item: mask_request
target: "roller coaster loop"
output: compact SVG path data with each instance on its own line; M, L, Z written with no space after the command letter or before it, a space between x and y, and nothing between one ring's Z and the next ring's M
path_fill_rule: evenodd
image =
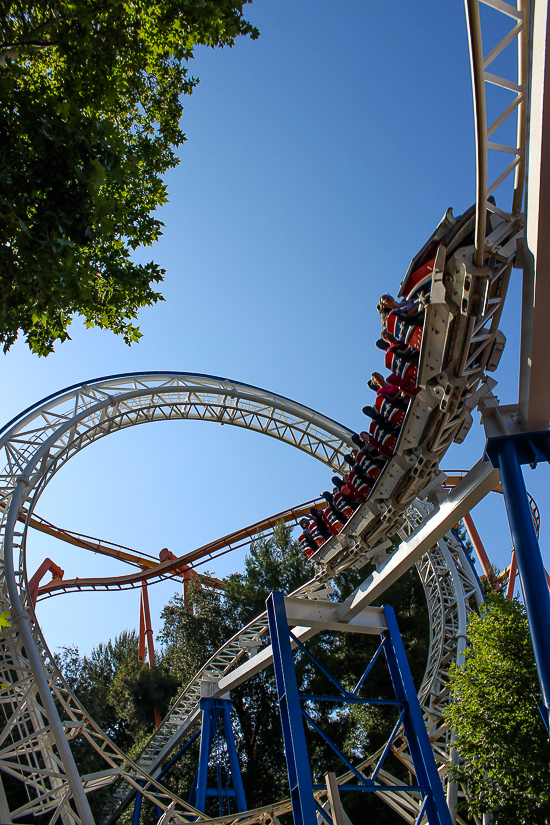
M464 824L457 812L457 796L464 791L449 779L446 765L457 758L452 735L444 724L448 665L463 658L469 613L483 600L478 577L453 527L502 480L541 680L547 720L550 691L550 651L543 632L550 622L550 600L520 464L548 458L547 320L550 310L547 276L550 254L542 239L549 192L541 170L550 169L549 139L544 139L544 84L547 77L545 33L549 26L547 0L511 5L503 0L482 0L510 26L499 43L484 54L480 0L465 0L471 63L476 139L476 204L457 218L449 211L411 263L397 295L416 306L423 322L409 325L393 313L391 334L397 341L386 351L386 365L407 401L388 411L382 395L370 432L361 434L362 443L378 455L368 483L355 476L361 497L346 522L311 554L316 575L283 602L309 617L307 626L294 625L294 643L303 644L322 629L351 629L364 621L372 605L398 577L416 564L427 598L430 621L429 657L417 699L447 799L431 808L384 768L382 756L389 749L423 788L417 754L402 724L383 749L312 791L317 817L340 825L343 816L338 789L375 772L374 792L411 825L423 819ZM289 398L224 378L193 373L149 372L112 376L74 385L35 404L0 430L0 597L12 616L12 627L0 630L0 678L8 687L0 696L6 723L0 737L0 772L23 784L27 802L10 807L0 782L0 821L7 823L39 815L51 823L94 825L86 795L108 787L111 792L103 821L112 824L137 795L157 808L163 825L193 821L236 825L271 824L293 808L290 798L256 809L212 818L162 785L163 772L201 722L201 692L207 682L213 703L273 663L275 653L266 612L239 630L211 657L180 694L136 761L116 747L72 694L44 640L33 607L34 597L56 593L55 585L32 590L26 567L26 544L29 526L52 529L33 514L45 486L70 458L103 437L138 424L191 419L241 427L270 436L308 454L342 476L347 472L345 457L359 437L351 429ZM524 269L519 404L502 407L493 392L497 382L488 374L496 371L506 340L499 327L513 265ZM114 555L137 567L132 585L182 573L199 559L224 551L222 547L206 547L178 559L135 557L128 548L96 545L87 537L67 533L66 539L81 547ZM475 408L481 412L491 461L480 459L450 492L439 467L451 443L462 443L472 425ZM332 578L347 567L365 571L365 579L343 604L330 600ZM104 770L80 777L69 744L77 738L102 757ZM497 86L512 97L487 124L487 88ZM515 75L504 77L489 71L500 54L516 49ZM507 179L513 186L509 213L495 203L494 194ZM512 159L490 184L488 153ZM515 118L514 145L494 142L499 128ZM528 197L526 218L521 213L525 191Z

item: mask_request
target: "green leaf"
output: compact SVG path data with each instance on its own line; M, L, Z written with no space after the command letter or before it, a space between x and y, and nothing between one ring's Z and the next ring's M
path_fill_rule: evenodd
M146 0L136 3L111 3L74 0L53 5L45 0L22 4L8 1L1 8L3 39L17 53L0 66L0 131L11 139L0 142L0 189L3 202L1 230L0 341L6 353L22 330L32 351L43 357L53 351L55 342L68 340L67 328L72 317L79 314L86 325L113 330L130 345L142 336L132 322L140 309L163 299L153 287L165 274L154 264L132 264L129 252L151 244L160 237L162 224L152 213L168 200L162 176L179 162L175 152L185 138L180 128L183 94L191 94L198 81L188 76L187 66L196 45L231 46L238 36L258 37L258 31L244 19L241 0ZM32 47L39 35L40 48Z

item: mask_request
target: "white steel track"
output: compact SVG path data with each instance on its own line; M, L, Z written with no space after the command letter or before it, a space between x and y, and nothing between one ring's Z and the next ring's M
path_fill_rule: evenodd
M342 469L342 458L349 445L350 431L328 418L290 400L250 386L204 375L148 373L102 379L66 390L25 412L0 433L0 449L5 461L0 477L2 559L1 578L3 607L12 613L14 627L2 633L1 678L10 688L1 698L6 722L1 738L0 769L24 782L30 802L10 814L14 817L50 812L52 816L92 822L83 791L109 783L122 774L134 789L139 779L145 781L144 793L165 808L177 799L149 781L147 775L114 747L68 690L56 668L29 605L25 555L25 535L35 506L51 477L74 455L100 438L127 427L160 420L191 419L227 423L267 434L306 452L338 471ZM106 760L106 773L80 781L67 744L67 733L84 736ZM27 525L18 533L18 518L26 510ZM53 757L56 753L56 768L43 768ZM62 709L60 720L53 697ZM190 810L184 802L179 810ZM74 813L71 802L75 803L78 814Z
M471 412L484 396L490 405L493 382L486 380L486 369L495 369L498 326L517 246L524 230L521 212L525 158L528 6L521 0L517 8L501 0L484 0L484 4L511 20L510 32L488 53L484 53L479 0L465 0L471 55L477 151L477 191L473 245L438 246L420 356L418 385L423 389L410 406L393 459L388 462L369 499L348 522L341 535L330 540L315 555L317 576L294 595L311 599L335 573L351 565L371 573L355 594L338 607L341 622L350 621L412 564L417 564L430 609L430 654L420 696L437 759L448 761L450 743L442 718L446 670L464 641L467 614L480 598L479 584L460 546L447 531L495 484L494 471L479 465L434 510L440 460L453 440L462 442L472 422ZM198 822L208 819L155 781L154 773L198 718L197 692L202 678L214 679L221 694L268 666L270 657L264 617L259 617L221 648L182 693L136 764L114 746L73 696L56 667L29 604L25 554L26 535L33 510L50 479L73 456L102 437L137 424L178 419L194 419L238 426L271 436L305 452L337 472L344 468L343 456L350 446L350 429L287 398L226 379L185 373L145 373L108 377L70 388L35 405L0 431L0 448L4 460L0 478L0 587L4 608L12 612L13 626L0 632L0 679L9 686L0 696L6 724L0 736L0 770L25 783L28 802L9 813L12 819L47 814L50 822L93 824L85 794L115 782L113 808L138 789L177 822L190 815ZM79 778L68 744L75 736L83 737L105 760L104 772ZM491 124L487 124L486 85L496 85L509 91L513 99ZM487 70L502 52L517 45L519 72L511 79ZM242 823L264 822L290 808L286 802L222 819ZM415 821L418 801L380 788L387 802L411 823ZM511 211L493 205L490 196L512 174L514 178ZM516 117L516 143L498 143L490 139L512 117ZM511 161L489 184L489 152L510 155ZM394 752L409 766L407 749L396 742ZM391 786L393 778L381 770L380 785ZM469 237L470 227L465 222L460 238ZM0 786L0 815L6 806ZM27 516L22 532L17 518ZM398 535L402 543L393 551Z
M147 747L139 764L134 764L109 741L70 692L56 668L28 604L25 558L25 538L35 505L48 482L72 455L104 436L126 427L158 420L190 418L231 423L269 434L308 452L335 470L341 469L343 455L348 449L350 431L333 421L287 399L251 387L204 376L157 374L123 376L91 382L63 393L28 411L2 432L0 446L6 462L1 477L3 559L2 596L5 606L12 608L13 628L2 631L1 677L11 688L1 697L6 719L0 750L0 769L24 781L30 798L27 804L11 813L12 818L39 813L86 822L86 808L79 803L78 790L89 790L119 781L115 800L143 784L144 794L177 816L190 811L189 806L161 787L151 775L152 769L177 744L197 715L197 691L202 677L226 678L255 642L261 647L266 625L261 617L224 646L180 698ZM99 775L79 778L70 775L71 755L59 756L64 741L75 735L84 737L105 759L106 769ZM443 650L444 627L438 619L434 626L428 677L430 686L439 670L437 650ZM318 577L302 589L299 595L312 596L332 574L331 568L320 564ZM426 561L424 582L444 580L441 571L435 576L433 563ZM406 530L407 517L393 521L393 530ZM25 511L28 525L18 533L18 516ZM375 546L376 558L379 567L384 564L385 551ZM56 769L40 767L54 760ZM456 598L470 600L471 584L467 594ZM441 606L431 612L443 615ZM62 714L55 709L53 696ZM71 801L78 807L75 814Z

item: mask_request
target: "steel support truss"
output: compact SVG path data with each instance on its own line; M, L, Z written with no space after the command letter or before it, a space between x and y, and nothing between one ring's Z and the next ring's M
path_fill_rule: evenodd
M171 769L198 737L200 746L198 763L191 789L189 803L202 812L205 813L207 797L218 797L219 816L223 817L226 808L229 815L233 798L236 811L246 811L245 795L231 721L231 700L228 695L216 699L211 695L214 682L205 679L201 687L203 694L200 701L201 715L200 725L176 754L163 768L158 777L160 780ZM217 750L216 775L217 787L208 787L208 773L213 749ZM139 825L143 794L136 792L132 821L134 825ZM220 766L220 749L224 754L228 765ZM162 810L157 807L158 814L162 816ZM224 783L223 768L225 768L225 785ZM228 784L231 778L232 787Z
M0 670L9 690L1 699L6 724L0 738L0 769L24 783L29 802L12 813L12 818L43 814L91 824L92 820L85 793L123 777L128 787L141 792L164 811L174 803L201 819L202 815L151 780L145 767L137 766L111 743L69 691L42 637L29 601L25 554L26 533L36 503L51 478L74 454L103 436L137 424L176 419L196 419L248 428L269 435L306 452L339 472L343 467L343 454L348 450L350 431L330 419L288 399L251 386L204 375L164 373L114 376L67 389L32 407L1 430L0 445L5 462L0 477L2 559L0 569L2 602L12 615L13 626L1 633ZM106 761L106 769L99 775L79 778L67 737L81 735ZM23 512L27 520L23 530L18 532L18 520ZM158 738L166 737L165 727Z
M469 558L449 528L494 485L499 473L486 463L479 466L473 478L466 477L439 508L428 502L418 502L406 512L407 517L400 531L403 542L392 555L380 550L374 572L343 605L330 603L335 614L331 629L340 629L358 613L380 596L392 583L415 563L426 594L430 618L430 647L425 675L419 692L425 723L436 759L444 774L452 753L452 741L444 720L444 709L448 699L447 670L465 644L467 616L479 606L482 597L480 585ZM160 767L200 718L198 703L203 678L218 680L212 695L222 696L272 664L272 649L269 643L267 614L264 613L240 631L209 660L186 689L172 710L174 716L164 721L178 721L174 735L155 756L155 748L160 746L152 740L143 755L151 775L160 777ZM378 775L378 781L388 789L384 792L376 791L404 820L412 825L417 819L420 807L417 795L392 791L402 783L382 767ZM292 595L317 610L326 596L327 572L325 571ZM264 821L269 811L277 816L291 810L290 800L283 800L264 809L233 817L231 822L249 825ZM414 767L406 739L399 733L392 746L393 754L414 774ZM320 630L330 628L326 615L322 623L295 630L301 640L309 639ZM121 783L115 794L124 804L128 804L132 792L127 784ZM375 754L358 766L361 771L376 763L381 754ZM327 797L323 790L314 792L320 804ZM352 778L343 773L337 781L345 784ZM250 657L243 662L244 650Z
M67 459L99 438L128 426L159 420L190 418L230 423L264 432L308 452L338 472L352 432L335 422L292 401L252 387L205 376L154 373L104 379L64 391L29 410L2 431L0 445L6 459L1 479L3 558L2 598L15 617L13 629L3 631L2 678L11 688L2 700L6 721L0 753L0 769L25 782L31 797L24 810L11 812L14 817L37 812L88 822L85 803L75 809L75 800L81 792L116 783L112 812L136 790L176 818L191 814L201 820L204 816L160 786L157 774L199 716L200 683L204 677L217 680L222 694L228 691L223 682L249 678L247 674L261 670L269 659L265 645L267 622L265 615L234 636L205 666L180 697L147 746L137 764L118 751L71 694L48 651L32 612L28 610L25 538L33 510L45 486ZM389 557L384 548L361 544L372 514L362 527L356 525L348 563L374 564L380 571L373 592L385 589L402 572L425 556L463 513L493 485L477 471L448 497L455 501L443 520L428 516L422 528L411 536L405 548ZM445 579L455 575L442 570L436 547L431 559L420 565L434 609L429 684L437 685L438 668L432 656L445 658L447 606L434 607L446 588ZM72 760L69 751L59 757L68 735L83 737L105 760L107 769L91 777L69 776ZM315 579L295 594L310 598L321 592L334 573L330 565L321 567ZM467 566L460 562L466 589L456 593L456 604L469 603L477 587ZM395 513L393 530L408 530L408 519ZM25 513L26 523L22 532L17 532L18 520ZM256 655L239 667L239 662L256 651ZM41 767L54 759L55 769ZM395 558L403 559L395 569Z
M207 795L217 795L220 799L220 816L224 816L224 808L227 804L227 812L230 813L230 799L234 798L237 811L244 812L247 808L239 763L233 733L230 715L231 701L228 696L217 698L210 695L201 697L200 704L202 715L200 749L198 765L190 797L190 802L201 811L205 812L206 800ZM232 783L232 787L223 787L221 775L218 779L217 788L208 788L208 765L215 739L220 745L222 736L221 727L223 728L223 736ZM206 682L205 687L211 691L214 684L210 682Z
M488 199L510 175L514 175L512 213L513 217L519 217L522 206L525 170L526 112L526 80L528 72L528 30L529 0L518 0L517 7L501 0L465 0L471 65L476 141L476 195L475 264L481 266L493 252L497 237L487 236L487 211L498 215L504 213ZM488 52L484 52L480 6L488 7L510 22L510 28L504 37ZM493 85L509 92L509 102L489 125L487 121L487 87ZM488 70L500 55L516 47L518 57L510 62L518 71L511 77L503 77ZM512 158L498 176L489 183L489 151ZM514 119L516 141L511 145L490 140L500 127Z
M335 824L334 813L331 818L315 799L313 782L304 732L304 719L331 748L353 776L354 782L337 785L339 791L368 791L381 793L384 786L377 783L377 777L399 731L403 728L409 745L417 785L394 786L392 792L394 796L401 791L419 796L421 801L417 822L426 814L429 825L452 825L434 758L394 613L391 607L378 608L368 607L355 618L355 623L341 626L344 631L381 635L381 643L355 688L349 691L320 663L303 642L289 629L289 625L314 626L326 623L332 628L333 612L328 605L308 605L302 600L286 600L282 593L272 593L266 602L268 617L294 821L298 825L316 825L318 812L329 825ZM389 739L370 775L356 768L311 716L304 706L306 702L328 702L332 705L361 704L393 705L400 713ZM292 648L294 643L329 680L336 689L335 696L301 694L298 690ZM360 696L373 666L383 651L387 661L395 697L388 699L367 699Z

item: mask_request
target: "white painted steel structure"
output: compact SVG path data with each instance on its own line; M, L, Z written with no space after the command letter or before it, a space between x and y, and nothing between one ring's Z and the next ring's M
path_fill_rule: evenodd
M13 627L2 632L1 677L11 688L1 699L7 722L0 741L0 769L24 781L30 796L28 803L12 813L12 817L45 813L71 821L91 821L80 794L119 781L115 800L124 798L142 780L145 794L176 815L190 808L154 782L154 771L197 719L200 682L205 677L217 679L222 693L266 665L270 657L266 648L233 672L234 668L255 645L262 647L266 621L261 617L221 649L185 691L153 737L137 766L121 753L97 727L70 692L58 672L28 604L25 547L27 526L19 533L17 517L24 509L28 522L46 484L70 457L103 436L127 427L158 420L190 418L232 423L270 434L309 452L335 470L341 469L342 455L348 448L350 431L313 411L279 396L232 382L200 376L149 374L103 379L65 391L28 411L2 432L0 446L6 463L1 475L2 537L4 542L3 601L12 609ZM350 619L406 569L424 555L420 569L433 616L430 660L423 690L424 705L433 718L438 714L433 697L441 693L438 681L449 648L449 597L461 615L471 607L471 597L479 597L471 568L457 560L443 570L441 559L425 553L435 541L433 533L426 538L420 529L420 544L414 535L388 562L384 547L376 544L370 554L380 570L373 587L357 594L358 604L349 604ZM101 774L79 779L67 748L67 737L82 736L105 757L106 769ZM324 586L332 571L320 564L318 576L296 595L311 597ZM459 485L452 494L468 509L489 483L482 476L461 500ZM414 510L392 525L405 536ZM451 597L442 582L469 581ZM441 536L449 527L449 514L437 527ZM357 562L357 554L350 554L349 563ZM393 561L404 557L396 571ZM77 812L69 806L73 799ZM59 716L53 697L61 711Z
M550 418L550 385L548 381L547 338L547 324L550 311L550 246L548 238L548 227L550 223L550 94L550 68L547 52L547 44L550 22L548 11L548 0L531 0L533 6L529 24L529 71L527 75L527 95L529 103L528 131L526 149L526 241L523 251L524 280L523 287L518 421L524 431L547 430Z
M369 565L370 576L344 604L329 606L335 623L361 623L365 608L415 562L426 590L431 620L430 657L420 696L437 757L448 761L450 744L442 719L446 668L463 647L467 614L480 598L479 584L459 544L447 531L495 485L496 471L481 462L441 501L439 462L451 442L463 440L471 424L471 410L481 403L486 411L496 404L490 393L495 384L484 373L495 368L504 342L498 335L498 325L523 226L521 210L527 134L526 115L531 100L529 199L528 225L538 227L548 199L547 184L536 177L533 157L546 169L547 155L543 118L546 87L545 45L523 0L517 9L502 0L484 0L484 4L511 20L510 32L490 53L484 55L479 0L466 0L472 68L477 147L477 197L473 246L463 246L471 223L455 225L452 245L439 245L431 282L431 302L427 308L418 379L421 392L409 407L395 454L376 483L371 498L353 515L340 536L330 540L316 553L317 577L293 595L318 602L320 612L327 582L339 569ZM0 447L4 460L0 483L2 557L0 572L2 599L13 615L13 628L1 631L0 678L10 686L0 697L7 722L0 738L0 769L26 784L29 802L10 812L0 791L0 817L3 821L47 813L52 824L60 817L65 823L92 823L85 793L116 782L113 804L123 803L136 788L166 811L165 823L192 814L198 822L207 818L162 787L154 778L163 761L198 720L200 684L204 677L214 681L220 695L269 665L271 653L265 642L266 622L262 616L237 633L204 667L179 698L135 764L111 743L73 696L57 670L28 603L25 557L26 527L18 533L18 516L25 510L29 519L46 484L68 459L103 436L137 424L176 419L192 419L231 424L264 433L304 451L339 472L352 435L347 428L295 402L248 385L203 375L149 373L112 377L69 388L26 411L0 433ZM540 309L548 310L547 279L540 279L540 268L546 260L540 234L532 230L528 238L534 260L531 297L525 303L520 412L526 422L544 419L547 404L542 390L536 390L532 377L540 360ZM105 759L106 769L95 776L78 777L67 741L76 736L84 737ZM486 120L486 84L508 89L513 99L490 126ZM488 71L495 58L515 44L518 50L518 76L506 79ZM290 808L289 801L222 819L242 823L264 822ZM417 800L389 792L383 796L407 822L415 822ZM513 173L512 209L508 214L490 201L491 194ZM488 152L508 153L513 159L492 183L488 184ZM516 117L517 139L514 146L489 140L510 117ZM548 24L546 0L536 0L535 13ZM410 764L405 746L393 748L406 765ZM304 638L317 632L311 625L295 631ZM394 778L380 771L381 785L392 786ZM387 554L396 535L403 540L394 552ZM453 787L447 795L453 809ZM523 248L523 264L530 256Z
M29 606L25 553L26 525L22 533L17 532L18 518L24 508L28 522L44 487L69 458L98 439L129 426L161 420L192 419L231 424L267 434L311 454L337 471L341 469L342 456L348 447L350 431L330 419L285 398L247 385L202 375L149 373L140 375L116 376L67 389L25 412L0 433L0 450L5 461L0 477L1 533L3 554L2 597L5 607L11 610L14 626L2 634L1 677L11 688L1 698L7 722L0 738L0 769L23 781L31 798L12 817L51 812L53 821L60 815L68 821L92 822L84 791L112 782L121 773L134 788L146 774L116 749L90 719L67 689L42 638ZM83 735L106 758L107 773L80 781L67 742L67 735ZM161 806L167 807L173 800L172 794L161 792ZM63 710L61 722L53 696ZM73 799L77 814L69 804Z

